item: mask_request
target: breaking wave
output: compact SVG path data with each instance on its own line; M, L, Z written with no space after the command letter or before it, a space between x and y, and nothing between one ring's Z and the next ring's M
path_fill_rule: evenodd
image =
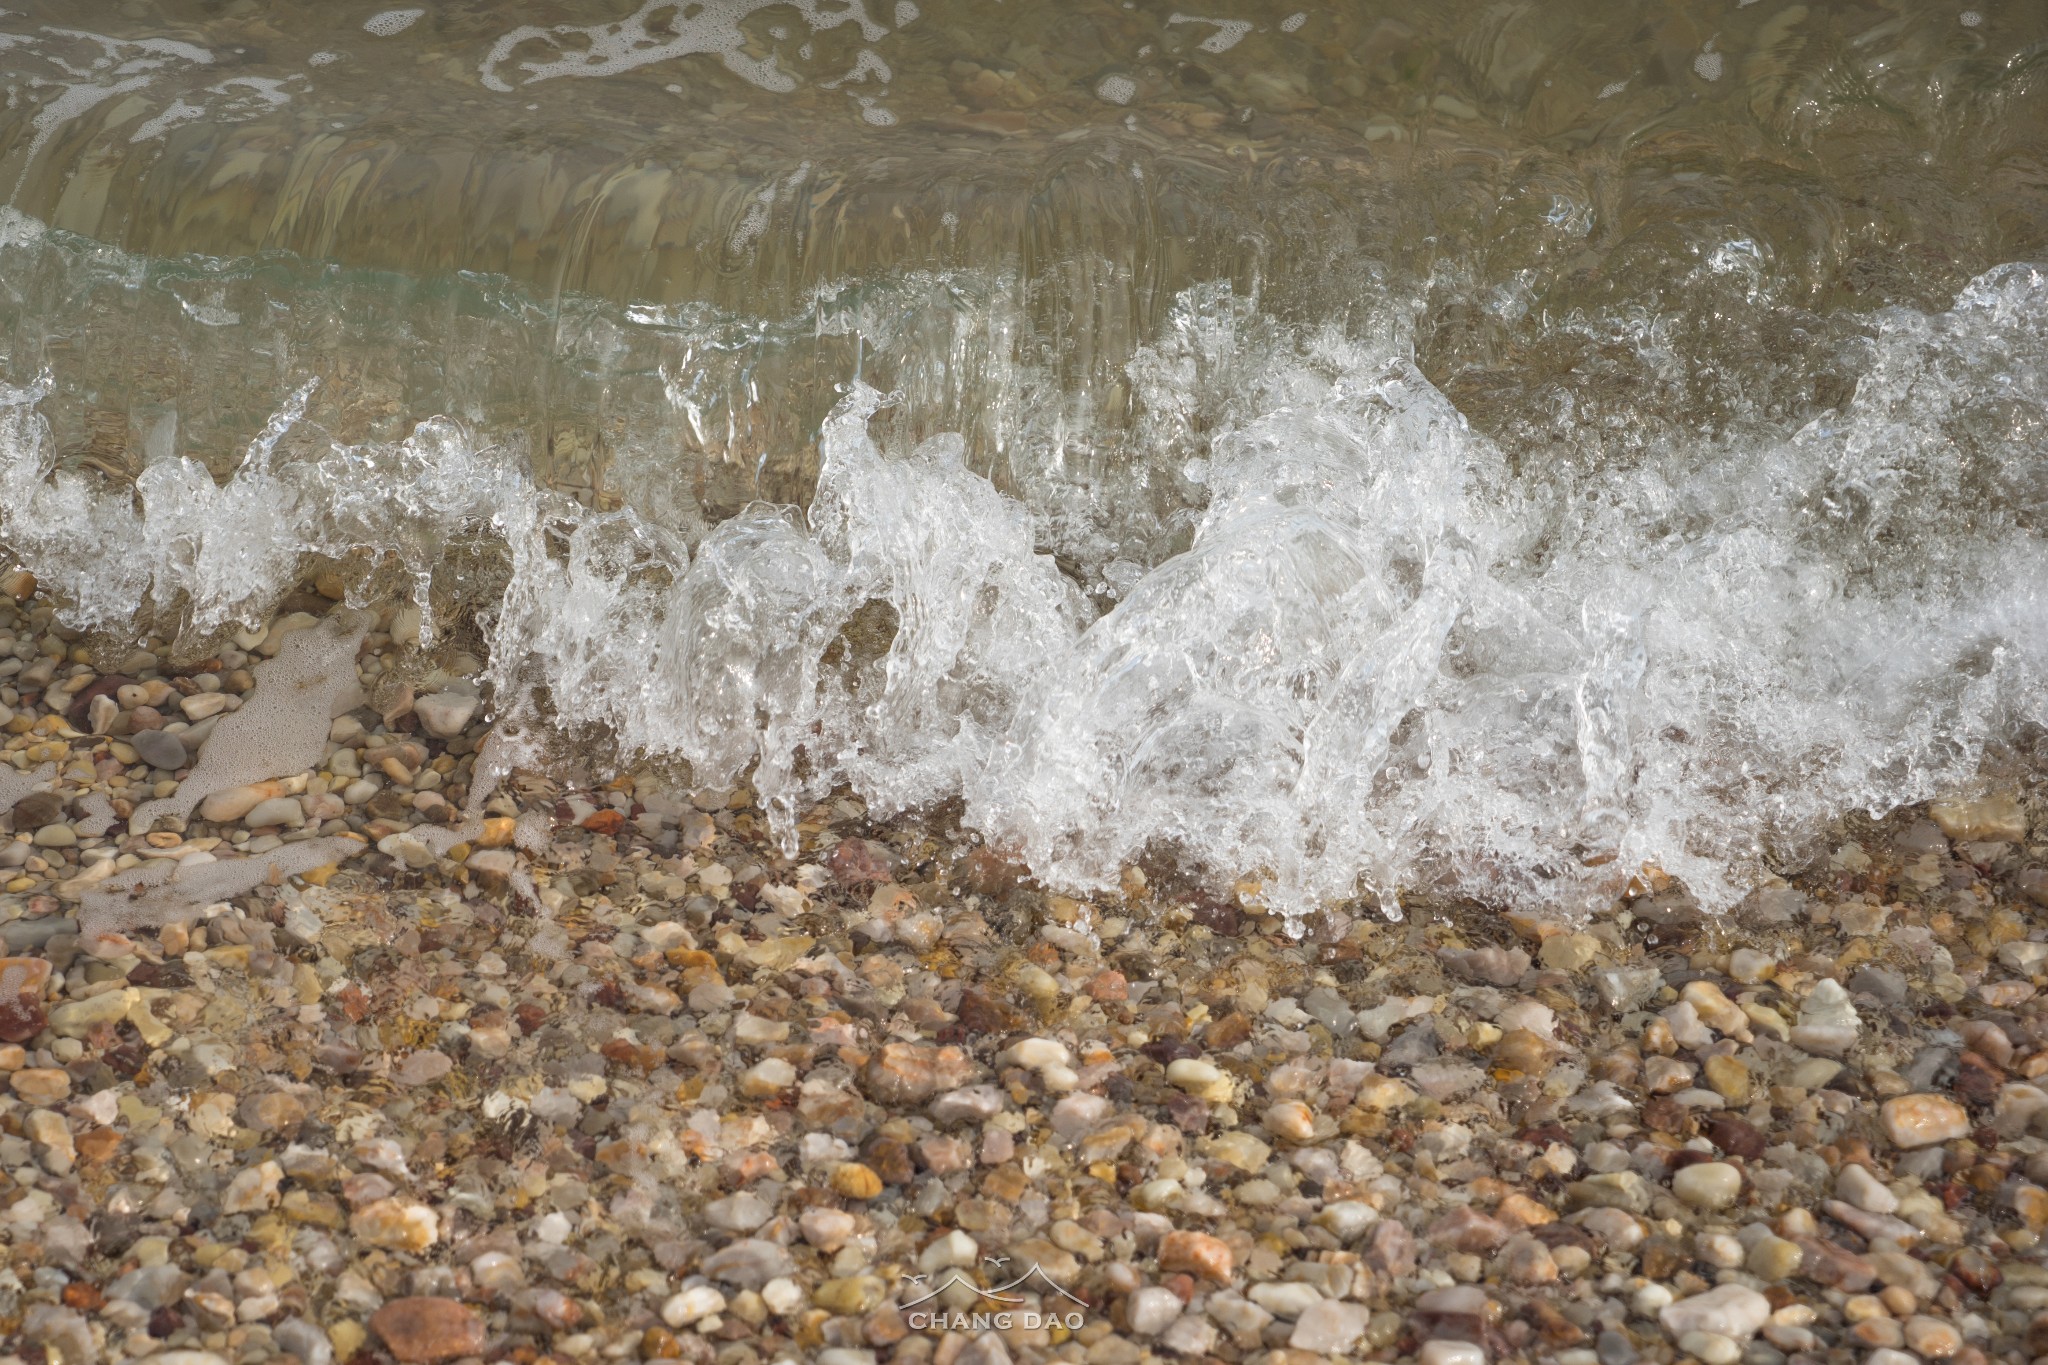
M713 524L688 524L643 502L596 508L541 479L519 443L441 415L388 442L325 439L306 418L321 375L298 374L231 472L161 449L120 489L61 460L43 409L52 377L0 392L0 540L58 594L77 625L121 629L145 601L206 629L258 617L312 565L368 555L404 567L431 638L435 578L463 546L500 713L521 723L605 727L626 752L684 759L705 786L750 779L790 848L803 811L843 783L882 813L959 798L970 824L1061 888L1101 888L1151 848L1250 881L1284 912L1368 895L1392 913L1404 888L1572 906L1647 862L1683 879L1706 905L1728 906L1756 883L1768 851L1797 848L1847 808L1885 809L1969 786L2047 723L2048 275L2014 264L1980 276L1942 313L1894 308L1860 319L1845 353L1854 393L1809 421L1646 436L1624 458L1536 461L1506 456L1416 367L1411 313L1392 303L1347 329L1282 323L1224 284L1189 289L1125 370L1135 412L1129 496L1095 497L1077 530L1072 475L993 470L958 433L897 444L885 433L932 428L915 389L885 395L849 372L819 440L815 487L801 507L753 503Z

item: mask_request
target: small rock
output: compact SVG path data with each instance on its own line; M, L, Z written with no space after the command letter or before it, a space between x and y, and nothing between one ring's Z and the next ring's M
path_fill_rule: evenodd
M1912 1149L1955 1140L1969 1135L1970 1127L1967 1111L1960 1105L1940 1095L1915 1093L1887 1101L1880 1110L1880 1121L1887 1135L1897 1147Z
M1798 1273L1804 1260L1804 1252L1797 1244L1779 1236L1767 1234L1758 1238L1748 1251L1745 1264L1750 1273L1769 1283L1781 1282Z
M705 1206L704 1212L707 1223L724 1231L742 1233L753 1232L767 1222L773 1214L773 1209L764 1199L750 1191L742 1191L729 1197L713 1201Z
M1142 1337L1156 1336L1182 1314L1183 1302L1172 1290L1158 1286L1148 1286L1139 1289L1130 1296L1126 1309L1126 1321L1131 1334Z
M68 1072L59 1068L24 1068L14 1071L9 1079L11 1088L20 1099L29 1104L46 1105L61 1102L70 1094L71 1078Z
M824 1207L813 1207L804 1210L799 1219L799 1228L806 1242L828 1255L837 1251L854 1235L858 1225L854 1216L842 1210Z
M481 1354L487 1341L483 1321L474 1309L450 1297L414 1297L391 1300L370 1318L370 1326L397 1360L409 1365L430 1363Z
M262 800L242 816L242 823L249 828L268 826L301 827L305 823L304 809L295 797L281 796Z
M220 692L199 692L182 699L179 704L181 710L189 720L197 721L218 715L228 709L231 699L227 694Z
M1742 1357L1742 1347L1733 1339L1720 1333L1695 1330L1684 1333L1676 1342L1680 1351L1697 1359L1704 1365L1734 1365Z
M689 1326L713 1314L722 1312L727 1307L727 1298L711 1285L699 1285L684 1290L670 1297L661 1305L660 1316L668 1326L679 1329Z
M454 1061L448 1054L435 1049L428 1049L408 1054L391 1072L392 1079L399 1084L409 1087L417 1087L431 1084L448 1076L454 1070Z
M1301 1314L1287 1343L1294 1349L1324 1355L1342 1355L1348 1353L1364 1334L1371 1320L1371 1310L1364 1304L1320 1299Z
M1709 1211L1724 1209L1733 1204L1741 1194L1742 1176L1740 1170L1731 1164L1722 1162L1699 1162L1680 1169L1672 1178L1673 1191L1681 1201L1692 1207Z
M476 712L481 701L478 697L456 692L440 692L415 700L413 709L422 727L432 736L443 739L453 738L462 732Z
M862 1163L848 1162L835 1167L830 1179L831 1188L843 1197L865 1201L877 1197L883 1189L883 1183L879 1175L870 1167Z
M881 1104L897 1106L921 1102L942 1091L962 1086L973 1075L974 1063L963 1049L953 1046L939 1047L906 1043L889 1043L876 1050L861 1072L862 1087L872 1099Z
M399 1198L388 1197L373 1201L355 1212L350 1219L350 1230L356 1237L370 1245L417 1253L434 1244L438 1237L438 1221L432 1211L423 1205Z
M1229 1075L1208 1061L1196 1058L1179 1058L1170 1063L1166 1072L1167 1081L1184 1092L1211 1103L1229 1103L1234 1093L1234 1085Z
M1860 1027L1860 1016L1850 1001L1847 991L1837 980L1825 978L1816 984L1803 1003L1790 1039L1794 1046L1813 1054L1840 1058L1855 1043Z
M1751 1088L1751 1076L1748 1066L1736 1056L1710 1055L1702 1065L1709 1086L1732 1106L1743 1107L1748 1104Z
M757 1291L771 1279L795 1273L795 1266L787 1250L775 1242L757 1238L747 1238L736 1241L705 1259L701 1270L707 1278Z
M1445 1338L1438 1338L1423 1343L1419 1349L1417 1358L1421 1365L1486 1365L1486 1354L1484 1348L1472 1342Z
M1851 1162L1843 1165L1838 1172L1835 1181L1835 1192L1837 1197L1867 1212L1884 1215L1894 1213L1899 1206L1898 1198L1860 1162Z
M1743 1286L1730 1284L1665 1305L1658 1313L1659 1321L1675 1342L1690 1332L1710 1332L1739 1342L1750 1340L1770 1317L1771 1305L1764 1295Z
M1199 1275L1216 1283L1229 1283L1233 1273L1234 1258L1229 1246L1218 1237L1194 1231L1176 1230L1166 1234L1160 1240L1158 1256L1161 1269L1169 1272L1184 1271Z
M237 1173L221 1196L221 1210L226 1213L259 1213L276 1205L283 1171L276 1162L266 1161Z
M1950 1358L1962 1350L1963 1340L1955 1326L1938 1318L1925 1315L1914 1315L1904 1324L1904 1341L1909 1350L1924 1360L1931 1359L1937 1360Z
M1936 803L1928 809L1930 817L1950 839L1964 841L1989 841L2023 842L2027 834L2027 821L2018 800L2010 794L1997 794L1979 800Z
M281 786L272 782L253 785L228 788L208 795L200 804L199 811L201 818L218 823L225 823L239 820L264 801L282 794Z
M140 730L129 737L128 742L143 761L153 768L174 772L186 766L189 760L185 745L178 735L158 729Z

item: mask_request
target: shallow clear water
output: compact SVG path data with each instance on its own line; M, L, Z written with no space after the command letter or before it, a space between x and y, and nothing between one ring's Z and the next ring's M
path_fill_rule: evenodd
M1102 886L1150 847L1258 881L1281 907L1431 887L1516 903L1577 903L1649 861L1725 905L1834 816L2038 771L2048 662L2048 279L2026 263L2048 257L2048 13L2033 5L1691 3L1262 5L821 3L201 4L29 4L0 15L0 378L0 539L97 627L174 618L202 631L262 613L311 566L339 562L365 595L411 593L433 626L482 636L510 722L687 761L703 783L751 777L785 825L840 782L885 810L961 797L970 823L1063 886Z

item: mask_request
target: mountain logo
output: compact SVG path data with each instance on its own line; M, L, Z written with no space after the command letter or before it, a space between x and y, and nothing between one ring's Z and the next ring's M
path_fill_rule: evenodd
M1002 1280L983 1289L957 1267L946 1270L935 1279L922 1273L905 1276L905 1283L916 1287L916 1294L901 1305L907 1325L913 1330L1005 1331L1017 1326L1029 1330L1059 1326L1075 1331L1085 1324L1089 1305L1052 1277L1035 1261L1005 1280L1012 1258L991 1256L982 1258L992 1280ZM938 1302L940 1296L958 1285L972 1295L971 1308L954 1308ZM1040 1302L1035 1307L1030 1302L1034 1293Z

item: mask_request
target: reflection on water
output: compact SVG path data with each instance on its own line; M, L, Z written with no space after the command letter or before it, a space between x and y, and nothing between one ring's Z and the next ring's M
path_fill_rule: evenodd
M508 548L523 650L544 641L590 689L620 685L588 623L672 629L676 651L761 631L780 640L724 714L687 688L591 711L639 744L691 752L674 718L770 766L797 791L837 775L899 804L959 793L1048 867L1087 881L1153 838L1274 874L1303 896L1463 866L1539 880L1535 847L1625 848L1700 871L1763 828L1796 832L1849 800L1883 804L1971 774L2038 706L2024 616L2043 506L2036 287L1993 267L2042 257L2048 226L2048 11L2036 4L1530 3L1165 4L942 0L548 0L331 4L36 0L0 14L0 176L13 210L0 243L0 368L16 386L49 371L15 496L53 464L83 498L178 484L179 461L239 481L248 440L312 379L304 413L279 444L283 563L311 547L323 497L347 502L357 546L417 558L437 515L518 540L486 495L370 509L339 478L475 459L481 488L538 490L592 557L559 568ZM897 613L880 680L832 682L814 669L871 599ZM988 561L891 527L890 517L957 518L1004 550ZM1908 657L1842 675L1854 628L1905 633ZM1840 725L1801 708L1801 688L1871 689ZM858 409L856 381L892 395L866 426L889 460L828 414ZM1735 658L1658 615L1697 616L1746 646ZM1111 684L1122 677L1178 698L1171 724ZM760 522L755 499L810 508L809 526ZM685 606L646 589L723 569ZM548 595L611 607L550 616ZM234 608L218 582L177 589ZM904 711L912 682L940 719Z
M1775 416L1829 401L1829 387L1773 371L1819 364L1805 319L1750 324L1735 315L1942 302L1977 271L2038 252L2048 214L2048 110L2040 73L2048 16L2036 5L1356 4L1309 11L1241 0L1204 18L1161 4L935 3L612 0L403 8L270 0L233 7L146 0L94 7L44 0L0 15L0 174L15 206L52 226L159 260L279 253L430 280L460 271L517 281L521 307L571 315L580 296L799 319L822 283L968 270L1011 295L988 341L1097 400L1072 420L1097 430L1127 417L1120 368L1186 285L1226 277L1282 315L1321 319L1365 306L1354 262L1370 260L1423 309L1423 364L1473 417L1513 433L1562 401L1599 408L1617 317L1667 317L1670 347L1716 373L1606 376L1653 384L1693 422L1723 420L1748 399ZM607 419L573 383L548 381L540 434L602 448ZM392 325L423 333L410 349L464 348L435 315L457 286L393 286ZM510 348L491 366L533 372L579 341L573 335ZM197 297L182 306L199 323L255 320ZM110 329L154 324L146 304L130 319L101 297ZM798 397L798 430L815 432L821 401ZM785 443L786 427L760 415L759 447ZM430 395L391 393L412 416Z

